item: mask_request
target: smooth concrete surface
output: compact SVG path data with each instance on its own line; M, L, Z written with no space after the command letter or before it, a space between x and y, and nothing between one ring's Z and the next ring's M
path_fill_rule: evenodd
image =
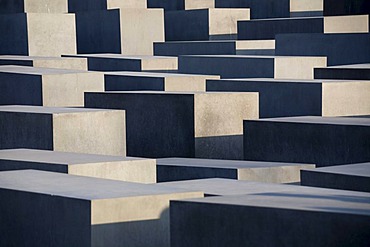
M288 17L290 16L289 9L289 0L215 0L216 8L251 8L251 19L272 18L277 18Z
M211 178L227 178L231 179L263 182L276 183L294 183L300 181L300 169L304 168L309 169L315 168L315 165L266 162L242 161L207 159L168 158L157 159L157 182L163 182Z
M274 40L208 40L206 41L184 41L162 42L158 42L154 43L154 54L161 56L168 56L191 55L240 55L244 54L246 55L253 52L256 54L274 54L275 44Z
M201 75L184 74L172 73L162 73L140 72L105 72L105 91L127 91L134 90L132 91L142 90L165 91L191 91L198 92L196 91L204 92L206 89L206 79L219 79L219 76Z
M324 17L324 33L369 33L369 23L370 25L369 15L353 15L349 16L336 16Z
M9 171L0 173L0 207L2 214L2 223L0 229L3 234L1 243L5 246L19 246L28 243L35 246L63 246L169 246L169 200L204 197L202 192L191 191L154 185L150 185L85 177L31 170Z
M30 13L20 13L18 14L8 14L0 15L0 33L2 34L0 37L0 54L5 55L18 55L41 56L59 56L62 54L76 54L76 39L75 14Z
M327 190L320 192L314 190L308 191L301 191L297 185L295 191L258 193L246 195L226 196L216 196L204 198L175 201L170 201L171 247L194 246L254 246L269 246L273 245L286 246L368 246L370 238L370 193L350 192L338 190Z
M146 159L130 157L101 155L87 154L30 149L6 149L0 151L0 171L33 169L54 172L66 173L72 175L76 175L100 178L142 183L156 183L156 161L152 159Z
M127 8L120 8L120 9L93 11L84 11L76 13L77 43L77 50L79 54L90 53L119 53L127 55L153 55L153 42L159 42L164 41L164 14L163 9Z
M247 21L239 21L237 29L238 37L239 40L252 40L275 39L275 35L283 33L324 33L324 18L320 17L306 17L304 18L286 18L258 19Z
M126 0L122 1L118 0L86 0L82 1L78 0L68 0L68 8L69 12L73 13L77 12L90 11L103 10L120 8L123 9L130 8L128 9L135 8L140 8L145 9L147 6L147 1L145 0Z
M88 62L88 69L95 71L172 71L178 69L178 62L176 57L158 56L146 56L148 55L136 56L137 55L132 56L117 54L81 54L70 56L67 55L63 57L78 57L87 58Z
M322 13L324 6L324 0L290 0L290 12L314 12L321 11Z
M268 193L274 193L297 192L308 194L317 194L334 195L339 192L339 190L322 188L305 186L301 186L293 184L282 184L258 182L238 180L219 178L211 178L207 179L200 179L179 181L169 182L160 183L160 185L165 186L176 188L180 188L190 190L202 191L206 197L213 196L222 196L245 195L250 195ZM368 193L350 191L340 190L341 194L344 196L349 196L355 194L366 194Z
M244 159L249 160L299 163L299 162L315 164L318 167L339 165L366 162L370 160L370 118L322 117L307 116L309 117L299 117L277 118L244 121Z
M346 80L344 79L351 80L370 80L370 63L368 64L355 64L349 65L335 66L331 66L324 68L315 68L314 71L314 77L317 79L339 79Z
M0 90L3 94L0 100L0 105L35 105L53 107L84 106L84 92L95 91L104 91L104 75L99 72L95 72L75 70L40 68L25 66L4 65L6 66L0 66Z
M165 11L165 41L188 41L193 40L197 41L201 40L224 39L229 39L236 36L237 32L237 22L241 20L250 20L250 9L227 9L212 8L206 9L180 11Z
M301 185L308 186L319 187L336 189L357 191L370 192L370 163L359 163L361 164L356 164L336 166L326 167L315 169L309 170L301 169Z
M243 130L242 119L258 119L258 93L218 93L184 92L135 91L85 93L85 107L95 108L124 109L127 115L127 152L129 156L148 157L189 157L235 159L242 159L242 134Z
M314 73L313 71L314 67L326 67L326 57L300 56L272 56L250 55L188 55L179 57L179 72L183 73L206 74L217 74L221 76L221 78L266 78L289 79L313 79Z
M345 116L366 115L370 115L370 81L342 80L284 80L264 78L238 79L207 80L207 91L246 92L258 92L260 101L259 104L259 113L261 118L283 117L296 116Z
M52 57L30 56L26 56L4 55L0 55L0 65L10 65L29 66L41 68L53 68L62 69L83 70L87 70L87 58L82 58Z
M328 66L362 63L370 63L370 34L361 33L353 34L305 34L299 33L297 34L280 34L276 35L276 43L275 54L278 56L326 56Z
M82 153L123 156L126 156L126 146L125 115L125 111L95 109L73 108L62 108L31 106L0 106L0 149L21 148L26 148Z
M332 16L349 15L353 15L370 14L370 2L367 0L325 0L324 3L324 15L327 16Z
M0 3L0 14L24 13L64 13L68 12L68 0L36 0L38 1L32 0L2 0Z

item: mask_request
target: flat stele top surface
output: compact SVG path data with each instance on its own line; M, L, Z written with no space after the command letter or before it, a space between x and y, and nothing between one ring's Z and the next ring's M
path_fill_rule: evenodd
M205 159L180 158L179 158L163 158L161 159L157 159L157 165L164 166L190 167L209 168L232 169L239 169L260 168L284 167L308 166L308 164L287 163L271 162L247 161L227 160Z
M129 161L144 160L144 159L128 157L114 156L104 155L86 154L65 152L51 151L46 150L26 149L5 149L0 151L0 160L7 160L29 162L33 162L55 164L61 164L70 165L77 164L100 163L106 162L125 161Z
M255 120L244 120L244 121L273 122L292 123L313 124L317 124L338 125L344 125L365 126L370 126L370 120L369 118L353 117L330 117L310 116L304 116L300 117L290 117L274 118L270 118Z
M0 55L0 60L8 60L25 61L43 60L63 60L80 59L84 59L82 58L61 57L51 57L35 56L31 56L13 55Z
M333 66L329 66L325 68L319 68L322 69L366 69L370 70L370 63L368 64L355 64L345 65Z
M229 205L251 207L258 207L276 209L284 209L293 210L338 213L361 215L370 216L370 193L365 193L348 191L314 188L306 187L302 189L301 186L293 185L279 185L281 188L271 185L269 190L269 185L265 185L264 189L258 188L261 186L256 183L250 185L255 189L254 192L250 190L245 194L210 197L199 199L180 200L182 201L199 203ZM222 181L213 181L221 185ZM282 187L293 187L287 190ZM238 186L242 186L241 184L247 182L240 182ZM243 186L247 189L248 185ZM236 185L231 188L234 189Z
M217 94L222 95L220 94L231 95L253 95L253 94L257 95L259 93L257 92L203 92L199 91L195 92L190 92L162 91L106 91L104 92L87 92L89 95L89 93L98 94L121 94L123 95L128 94L147 95L197 95L204 94L202 95L213 94Z
M117 198L130 197L157 195L162 195L174 193L185 193L190 191L184 189L174 188L152 184L144 184L127 182L88 177L69 175L65 174L33 170L19 170L17 171L8 171L0 172L0 188L5 189L28 192L79 199L88 200L93 200Z
M12 73L19 74L40 75L50 75L69 74L90 73L98 73L96 72L77 70L62 69L52 68L43 68L26 66L8 65L3 65L1 66L0 67L0 73Z
M210 75L188 74L172 73L166 73L146 72L140 72L124 71L120 71L118 72L104 72L105 75L122 76L144 77L166 78L167 77L197 77L202 78L211 77L216 79L220 76Z
M50 107L37 106L15 105L7 105L5 106L0 106L0 112L7 112L26 113L47 114L53 114L74 113L80 113L97 112L101 112L118 111L116 110L100 109L78 108L72 108Z
M324 173L338 174L351 176L355 176L366 177L370 178L370 162L366 163L363 163L347 165L332 166L319 168L312 170L313 172Z
M160 56L142 55L131 55L133 56L128 55L116 54L104 53L106 54L84 54L72 55L68 55L68 57L78 57L97 58L116 59L138 60L153 60L164 59L177 60L177 57L164 56Z
M230 179L216 178L212 178L208 179L204 179L190 180L178 181L159 183L161 185L166 186L186 189L193 190L199 190L204 192L205 194L210 195L226 196L227 195L244 195L264 193L281 192L297 192L311 194L335 195L339 192L343 195L348 197L353 196L370 196L370 193L340 190L312 187L301 186L297 185L264 183L260 182L247 181Z
M237 78L233 79L220 79L216 81L223 82L248 82L269 83L310 83L314 84L333 83L358 83L360 82L357 80L351 80L345 79L347 80L342 80L334 79L336 80L324 79L284 79L264 78ZM359 83L370 83L370 81L363 80Z

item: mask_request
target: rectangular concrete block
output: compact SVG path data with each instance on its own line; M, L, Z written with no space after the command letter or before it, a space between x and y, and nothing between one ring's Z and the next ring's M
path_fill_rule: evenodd
M242 119L258 119L258 93L212 93L188 92L128 91L125 92L85 93L85 107L116 109L125 109L127 114L127 152L129 156L148 157L189 157L242 159Z
M276 35L276 43L275 54L278 56L327 56L327 63L329 66L336 65L341 65L365 63L370 63L370 34L361 33L347 34L301 34L280 34Z
M324 17L324 33L369 33L369 25L370 21L369 19L369 15L351 15L349 16L336 16Z
M73 58L51 57L46 57L28 56L0 55L0 65L11 65L28 66L42 68L53 68L62 69L83 70L87 70L87 58Z
M305 186L309 186L327 188L346 190L361 191L366 192L370 192L370 163L362 163L360 164L356 164L336 166L326 167L310 170L301 169L301 184Z
M118 0L86 0L82 1L78 0L68 0L68 6L69 12L75 13L74 12L88 11L103 10L121 8L121 9L132 8L141 8L143 9L147 7L147 1L145 0L126 0L122 1Z
M204 92L206 89L206 79L219 79L219 76L195 75L189 74L167 73L134 72L105 72L105 91L131 91L142 90L165 91L183 91Z
M370 120L367 118L352 118L338 117L334 118L322 117L292 117L288 118L281 118L261 119L256 121L248 120L244 120L244 159L249 160L299 163L299 162L316 164L319 167L367 162L370 158Z
M305 18L286 18L258 19L247 21L238 21L238 40L252 40L275 39L275 35L282 33L324 33L324 19L321 17L309 17Z
M131 56L116 54L82 54L84 55L63 56L66 57L74 57L87 58L88 62L88 70L101 71L165 71L173 71L178 69L178 62L176 57L156 56Z
M187 55L179 57L179 72L183 73L206 74L216 74L221 76L221 78L273 78L296 79L313 79L314 73L313 71L314 67L326 67L326 57L319 57L279 56L269 56L247 55Z
M104 91L104 75L99 72L95 72L75 70L55 69L8 65L10 66L0 66L0 90L3 94L0 100L0 105L33 105L55 107L80 106L84 106L84 92L93 91Z
M150 8L162 8L166 10L166 11L175 10L184 10L197 9L214 8L215 6L215 0L147 0L149 9Z
M247 195L225 196L216 196L204 198L175 201L170 201L171 247L200 246L211 246L224 247L232 245L236 247L247 246L271 246L271 243L277 243L284 246L367 246L370 239L370 204L369 193L349 192L339 190L325 191L301 191L297 185L296 191L258 193Z
M153 159L146 159L130 157L101 155L87 154L65 152L51 151L32 149L6 149L0 151L0 171L33 169L54 172L66 173L66 174L118 180L130 182L147 183L156 183L156 161Z
M20 13L18 14L8 14L0 15L0 33L2 34L0 37L0 54L5 55L18 55L41 56L59 56L62 54L76 54L76 35L75 14L29 13Z
M23 13L64 13L68 12L68 0L37 0L39 1L31 0L2 0L0 3L0 14Z
M323 16L324 2L324 0L290 0L290 16L293 17L299 17L318 16Z
M165 29L166 41L212 40L213 39L231 39L236 37L237 31L237 21L250 19L250 9L221 9L211 8L209 9L205 9L181 11L169 11L165 12Z
M21 148L28 148L69 152L124 156L126 155L125 111L91 109L71 108L61 108L30 106L0 106L0 149Z
M303 164L282 163L266 162L242 161L207 159L172 158L157 159L157 182L163 182L211 178L227 178L231 179L263 182L276 183L292 183L300 181L300 169L306 168L309 169L315 168L315 165Z
M51 242L53 246L111 246L115 247L122 246L170 246L169 217L169 201L198 197L203 197L203 193L194 191L151 185L109 180L32 170L8 171L0 173L0 207L2 214L2 223L0 229L4 234L2 238L2 244L9 246L18 246L28 243L37 246L48 246Z
M204 192L205 197L214 196L225 196L246 195L274 193L297 192L308 194L319 194L334 195L339 192L338 190L296 185L297 184L281 184L249 181L228 179L222 178L211 178L207 179L200 179L179 181L169 182L160 183L160 185L169 187L200 191ZM367 194L362 192L347 191L341 190L341 194L349 196L355 194Z
M260 79L237 79L207 80L207 91L245 92L259 92L260 104L259 112L261 118L283 117L296 116L343 116L370 115L370 81L330 80L283 80L262 78Z
M248 55L246 54L254 55L258 54L263 55L274 55L275 41L273 40L260 40L256 41L242 40L226 41L228 40L211 40L209 41L184 41L162 42L158 42L154 43L154 54L160 56L168 56L191 55L242 55L240 54Z
M317 79L332 79L353 80L370 80L370 64L353 64L353 65L331 66L324 68L315 68L314 71L314 77Z
M332 16L349 15L353 15L370 14L370 2L366 0L325 0L324 3L323 10L324 8L324 15L327 16Z
M159 42L164 41L164 16L163 9L148 9L120 8L120 9L93 11L85 11L76 13L77 43L77 49L79 54L98 53L119 53L129 55L153 55L153 42Z
M290 17L289 6L289 0L215 0L216 8L251 8L251 19L273 18L286 17Z

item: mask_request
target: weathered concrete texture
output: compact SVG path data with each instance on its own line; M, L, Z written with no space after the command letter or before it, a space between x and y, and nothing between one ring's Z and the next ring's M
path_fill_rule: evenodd
M182 10L199 9L214 8L215 6L215 0L147 0L149 9L150 8L162 8L166 10L166 11L173 10Z
M198 41L201 40L226 39L235 38L237 33L237 21L250 19L250 9L214 9L205 9L181 11L165 11L165 31L166 41L185 41L194 40Z
M217 8L251 8L251 19L269 18L290 17L289 6L289 0L215 0L215 4Z
M320 17L308 17L304 18L291 18L261 19L246 21L238 21L238 40L252 40L271 39L275 39L275 35L282 33L324 33L324 18Z
M310 169L315 168L315 165L304 164L300 164L265 162L243 161L221 160L175 158L157 159L157 181L162 182L209 178L225 178L263 182L278 183L292 183L300 181L300 169L306 168Z
M30 149L7 149L5 150L0 150L0 171L33 169L54 172L66 173L72 175L76 175L126 181L130 182L147 183L156 183L156 161L153 159L146 159L129 157L117 156L86 154Z
M262 78L307 79L313 79L313 67L326 67L326 57L306 57L290 56L282 57L274 56L240 55L188 55L179 57L179 72L183 73L206 74L217 74L224 78Z
M125 156L126 152L125 115L125 111L72 108L60 108L29 106L0 106L0 149L21 148L28 148L69 152L111 155Z
M308 163L316 164L319 167L366 162L370 160L370 118L349 118L339 117L335 118L319 117L292 117L290 118L283 118L261 119L257 121L247 120L244 121L244 160L250 160L283 162Z
M196 91L204 92L206 89L206 79L219 79L219 76L201 75L184 74L172 73L161 73L139 72L105 72L105 91L112 91L149 90L158 91L191 91L198 92Z
M23 171L8 171L0 173L0 209L2 213L2 223L0 229L3 234L2 239L2 246L20 246L28 243L33 246L85 246L170 246L169 239L169 214L168 209L170 200L203 197L203 193L181 189L171 188L155 185L149 185L69 175L64 174L30 170Z
M302 185L309 186L328 188L359 191L370 192L370 163L362 163L360 164L356 164L346 165L327 167L310 170L301 170L301 181Z
M64 13L68 12L68 0L37 0L39 1L31 0L0 0L0 14L24 13Z
M367 0L325 0L324 3L324 15L327 16L332 16L349 15L370 14L370 2Z
M328 65L338 65L362 63L370 63L370 34L363 34L357 33L359 34L280 34L276 35L276 43L275 54L279 56L327 56L327 61Z
M192 246L196 247L205 246L236 246L271 246L271 242L280 246L360 246L367 247L370 239L370 193L350 192L338 190L332 190L318 191L314 189L310 191L301 191L297 185L295 191L259 193L247 195L213 197L175 201L170 201L171 247Z
M76 39L75 16L74 14L62 14L40 13L21 13L19 14L8 14L0 15L0 54L5 55L18 55L41 56L59 56L62 54L76 54Z
M176 57L154 56L149 56L145 55L141 56L132 56L116 54L84 54L82 55L64 56L67 57L78 57L87 58L88 62L88 69L96 71L159 71L173 71L178 69L178 62Z
M71 69L74 70L87 70L87 58L73 58L51 57L29 56L0 55L0 65L10 65L29 66L43 68Z
M79 54L88 53L120 53L128 55L153 55L153 42L159 42L164 41L164 18L163 9L147 9L121 8L121 9L94 11L85 11L76 13L77 41L77 50Z
M231 40L227 41L219 40L213 40L209 41L184 41L164 42L160 42L154 43L154 55L167 56L192 55L227 55L250 54L259 54L263 55L265 54L270 55L274 55L275 41L273 40L260 40L256 41L238 40Z
M127 113L127 151L129 156L150 157L195 157L233 159L242 159L242 119L258 119L258 93L210 93L172 92L128 91L124 92L85 93L85 107L116 109L124 109Z
M296 116L343 116L366 115L370 115L370 81L356 81L322 80L282 80L262 78L260 79L234 79L212 80L207 80L207 91L246 92L259 92L259 112L261 118L283 117Z
M353 64L353 65L331 66L330 66L326 68L315 68L314 71L314 77L317 79L337 79L358 80L370 80L370 64Z
M121 8L121 9L132 8L146 8L147 6L147 1L145 0L91 0L86 0L82 1L78 0L68 0L68 6L69 12L77 12L86 11L103 10Z
M5 65L7 66L0 66L0 91L2 95L0 99L0 105L33 105L57 107L76 106L84 106L84 92L93 91L104 91L104 74L99 72L94 72L75 70L40 68L21 66Z

